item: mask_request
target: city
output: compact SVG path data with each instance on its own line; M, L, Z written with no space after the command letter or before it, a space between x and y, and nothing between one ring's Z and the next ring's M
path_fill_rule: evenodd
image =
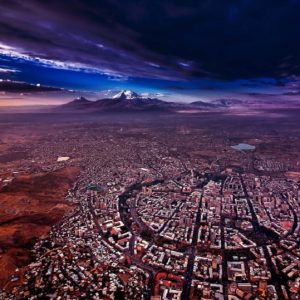
M299 132L292 136L293 145L280 161L270 160L267 153L273 147L272 140L279 140L266 133L247 131L247 125L252 119L244 119L244 140L255 143L255 150L236 150L230 146L238 129L232 129L230 122L222 124L223 132L219 133L201 125L213 116L206 116L202 122L186 116L178 117L176 123L163 114L159 123L154 126L136 116L134 127L126 120L127 116L120 117L117 124L104 121L90 121L81 124L65 121L57 121L52 124L43 124L43 120L37 120L38 126L20 122L0 136L4 142L6 134L23 138L21 150L30 153L30 157L19 159L20 149L14 147L9 150L17 157L2 159L2 192L24 173L47 173L66 168L80 168L79 172L65 196L65 201L71 204L70 210L51 228L49 235L42 236L34 243L30 252L31 260L28 265L18 267L8 276L2 291L2 299L13 299L186 299L299 299L300 279L299 247L300 217L299 187L300 167L299 156L289 156L300 143ZM272 131L272 127L262 127L263 131ZM285 127L277 135L284 135ZM21 213L28 214L25 208ZM175 130L171 136L169 130ZM254 135L260 137L254 141Z

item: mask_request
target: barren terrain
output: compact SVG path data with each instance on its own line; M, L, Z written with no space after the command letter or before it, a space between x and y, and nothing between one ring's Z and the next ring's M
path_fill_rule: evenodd
M16 178L8 185L2 188L0 192L0 251L2 252L0 256L0 286L3 287L16 267L21 267L30 262L30 249L36 239L47 235L51 226L60 220L66 212L73 208L64 198L66 192L70 187L78 174L78 169L74 167L67 167L51 173L44 173L33 175L23 175Z

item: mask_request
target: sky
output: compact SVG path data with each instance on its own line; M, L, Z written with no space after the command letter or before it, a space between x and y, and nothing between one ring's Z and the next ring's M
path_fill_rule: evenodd
M237 98L249 95L298 95L300 90L300 0L205 0L199 1L183 0L97 0L54 0L50 1L30 0L0 0L0 80L10 80L74 90L78 92L89 92L104 95L122 89L129 89L178 101L204 100L223 97L233 97Z

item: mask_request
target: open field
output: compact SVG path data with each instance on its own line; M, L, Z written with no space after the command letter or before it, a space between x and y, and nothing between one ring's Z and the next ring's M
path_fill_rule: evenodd
M34 242L39 238L47 235L52 225L61 219L65 213L71 210L72 206L64 200L66 192L73 182L78 174L78 169L73 167L68 167L51 173L44 173L32 175L22 175L17 177L0 191L0 248L2 253L0 256L0 286L3 287L7 281L9 277L14 271L16 267L21 267L29 263L31 258L30 249Z

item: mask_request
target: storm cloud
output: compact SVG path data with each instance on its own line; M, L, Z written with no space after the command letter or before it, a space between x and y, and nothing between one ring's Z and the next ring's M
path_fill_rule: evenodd
M118 0L102 1L67 0L63 1L44 1L0 0L0 49L2 54L8 53L25 55L30 58L39 59L43 62L66 68L80 68L105 74L119 78L130 76L146 78L173 80L182 80L204 78L212 78L224 80L231 80L264 77L278 78L300 74L300 42L298 38L300 33L300 3L296 0L285 1L267 0L214 1L210 0L198 1L157 1L153 0L127 1Z

